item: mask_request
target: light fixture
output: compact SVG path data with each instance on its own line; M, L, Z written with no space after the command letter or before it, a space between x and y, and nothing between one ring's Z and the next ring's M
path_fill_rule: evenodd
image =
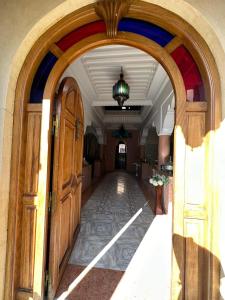
M113 87L113 98L117 101L119 106L123 106L124 102L128 99L129 99L129 86L125 81L123 78L123 71L121 66L121 70L120 79Z

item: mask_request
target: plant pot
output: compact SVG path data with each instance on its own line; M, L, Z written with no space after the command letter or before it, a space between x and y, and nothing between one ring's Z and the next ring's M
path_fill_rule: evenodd
M163 190L163 186L157 186L156 188L155 186L156 196L155 212L156 215L162 215L164 213L163 210L162 202Z

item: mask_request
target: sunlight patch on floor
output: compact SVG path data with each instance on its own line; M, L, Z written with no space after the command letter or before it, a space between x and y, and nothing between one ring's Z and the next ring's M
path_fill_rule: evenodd
M125 273L111 298L113 300L150 300L148 299L157 300L166 300L170 299L171 266L172 236L172 217L171 208L170 206L168 215L156 216L143 239L139 247L133 257Z
M125 192L125 186L124 182L119 182L117 186L117 194L121 195L122 194Z

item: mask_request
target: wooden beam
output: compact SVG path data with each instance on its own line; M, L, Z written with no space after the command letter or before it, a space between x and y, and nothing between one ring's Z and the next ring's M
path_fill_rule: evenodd
M56 57L60 58L63 54L64 53L56 44L52 44L49 49Z
M34 103L28 103L27 106L27 112L41 112L42 110L42 104L40 103L36 103L38 104Z
M182 45L182 39L179 37L177 36L171 40L164 48L168 53L172 53L175 49L181 45Z
M186 111L189 112L206 112L208 107L208 106L207 102L203 101L198 101L200 102L186 102Z

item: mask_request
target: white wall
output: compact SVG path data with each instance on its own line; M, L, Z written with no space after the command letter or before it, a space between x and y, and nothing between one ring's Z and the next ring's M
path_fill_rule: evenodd
M165 120L168 114L168 108L171 107L173 111L174 105L174 95L173 88L171 82L167 78L165 83L162 89L158 91L158 92L153 100L154 105L153 106L148 116L144 126L149 128L153 125L155 127L156 127L157 134L160 134L163 129L165 129L166 131L165 125L167 125L168 133L169 135L169 131L171 135L171 126L173 130L173 118L171 124L165 124Z

